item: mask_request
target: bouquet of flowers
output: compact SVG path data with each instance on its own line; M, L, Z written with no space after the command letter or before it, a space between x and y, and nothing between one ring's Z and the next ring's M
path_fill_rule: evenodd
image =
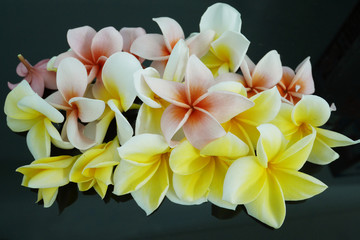
M106 27L97 32L89 26L70 29L66 35L70 49L50 59L43 60L33 66L20 54L16 72L25 79L17 84L7 83L11 90L6 99L4 108L9 128L16 132L27 132L26 142L35 161L16 170L23 174L22 186L38 189L38 201L43 200L44 207L50 207L56 199L59 188L71 182L77 183L79 191L86 191L93 188L102 199L108 190L108 185L113 185L113 194L122 195L130 193L136 202L148 215L158 208L165 197L175 203L187 205L198 204L208 201L221 208L234 209L239 205L244 205L249 215L274 228L279 228L283 223L285 216L285 202L307 199L324 191L328 187L319 180L300 171L306 161L324 166L340 156L331 148L359 143L343 135L323 128L335 107L330 105L321 97L314 95L314 84L309 57L302 61L295 70L282 65L279 54L274 50L269 52L255 65L246 54L250 41L240 32L241 24L240 12L226 4L218 3L209 7L201 18L199 31L185 38L182 28L175 20L167 17L154 18L162 34L146 33L143 28L123 28L119 31L112 27ZM55 156L51 153L52 145L61 149L75 149L76 154ZM136 112L136 120L130 120L129 113ZM116 124L116 129L109 127L112 123ZM105 136L112 136L109 141Z

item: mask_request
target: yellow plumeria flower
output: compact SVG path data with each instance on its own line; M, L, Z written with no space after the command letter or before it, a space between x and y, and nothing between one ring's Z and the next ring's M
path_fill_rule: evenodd
M42 198L44 202L44 207L50 207L55 200L58 192L58 188L65 185L69 183L69 174L73 164L77 157L67 156L59 156L53 157L44 158L33 161L30 165L26 165L18 168L16 171L22 173L24 176L22 181L22 185L30 188L39 189L38 194L38 200L39 202Z
M315 137L315 133L309 135L300 140L292 145L288 144L283 135L277 127L271 124L263 124L258 127L260 135L257 145L257 156L249 156L240 158L233 163L228 170L225 178L223 199L234 204L245 204L248 214L254 217L268 225L275 228L279 228L283 223L285 216L285 200L293 201L306 199L320 193L328 187L320 181L308 175L298 171L304 164L310 153Z
M197 202L201 199L207 199L214 204L221 207L231 209L235 209L236 205L230 203L222 200L223 188L223 184L226 172L233 161L238 158L246 155L249 151L249 147L241 140L231 133L227 133L224 137L219 138L209 143L203 148L199 150L194 147L186 140L182 142L172 150L170 157L170 168L174 171L173 180L173 186L177 195L182 201L190 203Z
M116 137L114 140L106 144L105 143L92 148L83 153L77 160L73 166L70 173L70 181L78 183L79 191L86 191L93 187L100 196L104 198L109 184L112 184L112 178L113 170L114 166L118 165L120 161L120 158L118 154L117 149L120 145Z
M141 134L133 137L118 149L121 160L120 164L116 168L114 174L114 189L113 193L117 195L131 194L138 205L145 211L147 215L151 214L155 210L156 210L164 198L169 188L169 168L168 164L169 156L171 150L167 143L162 135L152 134Z
M64 116L32 90L27 81L23 80L20 84L9 93L5 101L4 111L7 116L7 124L12 131L19 132L28 131L26 139L28 147L30 151L35 159L50 157L51 142L58 147L66 149L73 148L71 144L63 141L57 129L53 126L52 122L56 123L60 123L64 121Z
M277 117L271 122L275 125L283 132L285 137L292 142L295 142L306 136L314 131L316 132L316 137L313 148L309 157L308 161L313 163L322 165L327 164L337 159L340 156L333 150L330 148L335 147L346 146L359 143L359 140L355 141L339 133L321 128L320 127L326 123L330 117L331 110L327 102L321 97L313 95L304 95L300 101L294 106L284 103L282 104L281 109Z

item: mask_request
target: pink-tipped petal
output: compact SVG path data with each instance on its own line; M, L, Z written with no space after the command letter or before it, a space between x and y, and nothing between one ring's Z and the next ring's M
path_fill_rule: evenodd
M252 74L252 83L253 87L257 87L270 88L276 85L281 79L283 70L282 69L282 65L280 60L280 56L275 50L271 50L273 51L268 52L258 63L255 68L253 73Z
M155 18L153 19L159 26L162 32L164 37L165 43L169 51L169 53L180 39L184 39L184 33L180 25L173 19L166 17L161 17L159 18Z
M161 128L164 136L167 142L170 143L172 138L175 134L184 124L188 119L190 114L192 113L192 109L188 109L179 107L175 105L172 104L167 107L163 113L161 120Z
M212 30L209 29L196 35L186 40L186 42L190 50L190 55L195 55L199 58L200 58L206 54L209 50L210 48L210 44L213 40L215 36L215 32Z
M122 51L123 43L123 39L121 35L115 28L111 27L108 27L101 29L94 37L92 41L91 48L92 55L94 62L97 62L101 56L109 57L116 52L118 52Z
M202 148L212 141L216 139L225 135L226 133L218 121L207 112L195 109L191 114L183 126L183 128L185 135L188 140L195 148L200 149Z
M60 64L57 73L57 86L59 90L67 102L74 97L81 97L85 93L87 86L87 72L83 64L78 60L74 58L65 58Z
M41 79L41 76L33 76L33 80L30 83L31 88L41 97L43 96L45 85L43 79Z
M242 95L231 92L223 91L216 91L207 93L207 96L196 105L196 108L200 108L210 113L219 123L223 123L231 119L240 113L254 106L254 102L251 101Z
M252 77L251 76L255 68L255 65L247 55L246 54L240 66L241 71L244 77L246 83L248 87L252 87L253 85L252 81Z
M82 97L73 97L69 102L73 107L75 104L78 110L78 115L79 119L83 122L91 122L97 120L103 113L105 108L105 104L103 101L95 99L91 99Z
M125 27L119 30L120 33L123 38L123 51L130 52L130 50L131 46L135 39L146 34L146 32L143 28L139 27L135 28L129 28Z
M163 99L180 107L186 108L190 108L189 107L186 97L185 90L185 85L181 83L166 80L150 77L144 76L146 82L153 92Z
M74 51L70 50L69 51L59 54L54 61L53 67L56 68L58 68L59 65L62 60L69 57L77 58L79 60L84 64L92 64L89 60L80 58L79 57Z
M137 38L133 43L130 49L130 52L136 55L149 60L165 60L169 58L170 53L166 46L163 36L159 34L147 34Z
M201 96L207 92L207 89L215 83L213 76L210 70L194 55L193 55L189 58L186 70L185 80L186 90L187 97L189 102L192 103L195 101Z
M92 28L88 26L78 27L80 28L71 29L68 31L67 36L68 43L71 48L82 60L87 61L92 60L91 46L92 42L93 39L96 34L96 31Z
M50 95L45 99L47 102L53 106L58 109L67 110L71 110L72 108L68 103L63 97L61 93L58 90Z
M293 92L297 92L305 94L311 94L315 92L314 81L312 75L312 69L310 61L310 57L308 57L301 63L297 69L296 74L292 82L289 87Z

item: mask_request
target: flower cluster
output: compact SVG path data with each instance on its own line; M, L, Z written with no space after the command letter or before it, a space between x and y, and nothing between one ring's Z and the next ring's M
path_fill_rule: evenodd
M22 186L38 189L38 201L43 200L45 208L51 206L57 197L58 188L72 182L77 183L79 191L86 191L93 187L102 199L108 190L108 185L113 185L113 194L122 195L130 193L138 205L149 215L157 209L165 197L175 203L187 205L198 204L208 201L222 208L234 209L239 205L244 205L248 214L274 228L279 228L285 219L285 202L307 199L324 191L328 186L315 178L300 171L306 161L322 165L330 163L340 156L331 148L358 143L343 135L321 127L329 120L332 109L324 99L315 95L310 59L306 58L295 70L282 65L279 54L274 50L269 52L255 65L246 54L250 41L240 32L241 22L239 11L226 4L218 3L209 7L201 18L199 31L186 38L180 25L173 19L166 17L154 18L162 34L146 33L143 28L123 28L119 31L112 27L106 27L97 32L88 26L68 30L67 39L70 49L50 59L42 60L33 67L22 55L16 72L25 79L18 84L8 84L12 90L7 96L4 109L10 129L16 132L27 131L26 142L35 161L16 170L24 175ZM78 149L78 155L55 156L51 154L51 145L61 149ZM112 141L103 140L110 130L111 121L117 124ZM134 130L126 115L129 110L137 112ZM144 66L149 61L149 67Z

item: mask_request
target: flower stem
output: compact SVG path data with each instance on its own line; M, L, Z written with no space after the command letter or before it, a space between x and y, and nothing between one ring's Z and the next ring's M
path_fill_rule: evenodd
M19 59L21 63L23 63L25 67L26 67L28 71L31 71L32 67L30 63L20 54L18 54L18 59Z

